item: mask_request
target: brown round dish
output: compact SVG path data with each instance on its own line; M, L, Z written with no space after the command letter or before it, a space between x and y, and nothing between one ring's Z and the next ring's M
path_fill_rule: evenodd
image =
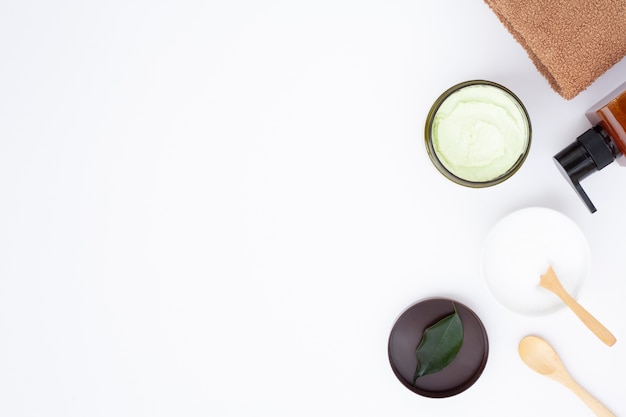
M402 384L415 393L426 397L441 398L453 396L464 391L474 384L482 373L487 362L489 345L485 329L481 321L473 311L458 301L444 298L431 298L416 303L403 312L394 325L389 338L388 349L389 360L393 371ZM454 312L453 303L455 304L463 326L464 332L463 343L459 352L452 362L441 371L418 378L414 386L412 380L417 364L415 352L425 329L438 321Z

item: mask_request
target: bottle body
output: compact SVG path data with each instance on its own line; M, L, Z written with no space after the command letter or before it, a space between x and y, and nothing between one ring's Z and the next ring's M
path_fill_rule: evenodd
M626 82L616 90L594 106L585 114L593 125L600 125L608 134L619 150L621 154L626 154Z

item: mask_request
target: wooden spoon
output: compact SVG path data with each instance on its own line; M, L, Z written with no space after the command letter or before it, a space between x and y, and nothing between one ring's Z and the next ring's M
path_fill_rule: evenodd
M616 339L614 335L592 315L585 309L565 290L551 266L541 277L539 285L557 295L581 320L592 332L606 344L610 347L616 343Z
M573 379L564 366L556 352L544 339L536 336L526 336L519 342L518 351L521 358L531 369L562 384L571 390L599 417L615 417L615 415L590 394L586 391Z

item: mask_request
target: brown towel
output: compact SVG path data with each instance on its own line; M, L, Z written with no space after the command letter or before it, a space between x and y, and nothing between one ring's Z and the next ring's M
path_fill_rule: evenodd
M626 54L626 0L485 0L515 38L526 50L541 74L546 77L553 89L563 97L569 100L588 87L601 75L623 58Z

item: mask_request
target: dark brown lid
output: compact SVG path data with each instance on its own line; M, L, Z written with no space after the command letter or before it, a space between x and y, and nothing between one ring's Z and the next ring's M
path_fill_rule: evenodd
M402 384L412 391L423 396L437 398L449 397L460 393L473 385L482 373L487 361L488 353L488 339L484 326L476 314L466 306L454 300L443 298L430 298L417 303L408 308L398 319L393 327L389 338L388 351L391 366L395 374ZM453 302L455 304L463 325L464 333L463 343L459 352L453 361L441 371L420 377L413 386L412 380L417 364L415 352L426 328L454 312Z

